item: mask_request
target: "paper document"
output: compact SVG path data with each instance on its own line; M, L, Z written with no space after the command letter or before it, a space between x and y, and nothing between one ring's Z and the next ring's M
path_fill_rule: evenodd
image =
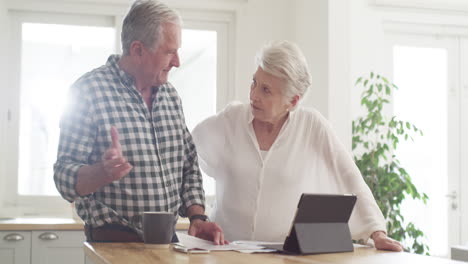
M237 244L250 245L255 245L259 246L264 245L281 245L284 243L282 242L274 242L258 241L242 240L238 240L231 243Z
M237 252L244 253L264 253L277 252L277 250L276 249L266 248L263 246L272 245L282 245L283 243L279 242L275 242L255 241L248 241L240 240L238 241L234 241L230 244L238 245L247 246L257 246L262 248L260 249L253 249L255 250L248 249L236 250Z
M179 244L189 249L193 249L195 248L208 250L213 251L224 251L233 250L237 251L244 250L252 251L265 249L257 244L239 244L235 242L231 243L227 245L215 245L213 242L195 237L181 232L176 232L177 236L179 240Z

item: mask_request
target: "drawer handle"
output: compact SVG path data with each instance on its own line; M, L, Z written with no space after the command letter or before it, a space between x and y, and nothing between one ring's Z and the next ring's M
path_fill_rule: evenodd
M47 241L57 240L59 238L56 234L49 232L45 232L47 233L42 233L39 237L39 239Z
M22 235L15 233L11 233L13 234L9 234L4 237L4 240L10 242L14 242L24 240L24 237Z

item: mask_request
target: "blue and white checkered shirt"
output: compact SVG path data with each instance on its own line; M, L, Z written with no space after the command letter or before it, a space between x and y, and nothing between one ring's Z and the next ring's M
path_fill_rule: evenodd
M168 83L155 88L151 114L136 87L132 77L120 69L117 63L120 57L112 54L105 65L86 74L76 81L70 90L70 100L60 122L60 138L57 161L54 166L54 179L57 187L63 198L71 202L75 200L78 214L88 225L95 227L110 223L116 223L129 226L132 216L140 214L144 211L164 211L173 212L185 216L187 207L195 204L204 205L204 192L202 186L202 178L198 165L196 150L190 134L186 126L180 99L174 87ZM129 174L121 179L113 182L86 196L79 196L75 189L77 172L81 166L93 164L100 161L103 154L112 144L110 130L112 125L118 129L123 156L134 166Z

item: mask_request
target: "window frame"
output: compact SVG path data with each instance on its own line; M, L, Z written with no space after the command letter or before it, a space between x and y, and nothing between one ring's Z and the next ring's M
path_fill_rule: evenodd
M221 110L231 101L235 98L234 79L234 24L235 18L234 14L229 12L221 13L206 11L201 11L180 9L180 12L183 19L183 29L208 30L217 31L217 71L216 90L217 94L216 99L216 110L217 112Z
M96 12L90 4L88 12L83 12L83 8L74 13L71 7L68 13L66 8L55 8L49 12L43 10L17 9L8 10L10 36L8 43L10 53L9 62L10 69L6 87L4 93L8 99L5 106L8 117L0 127L5 128L5 152L2 156L5 166L4 185L0 189L3 194L0 198L0 207L2 215L15 216L71 216L71 210L67 202L59 196L27 196L18 194L18 170L19 136L20 87L21 51L21 23L27 22L34 23L49 23L92 26L111 25L115 27L116 37L115 49L119 54L121 49L120 36L123 17L120 11L125 10L119 5L115 5L113 9L115 13L110 15L108 11ZM183 29L189 29L212 30L217 32L217 84L216 111L220 110L230 101L234 99L234 48L235 10L227 10L223 12L211 11L207 9L187 9L179 8L180 12L184 22ZM209 196L206 201L213 201L214 197Z
M22 23L35 23L92 26L110 26L114 27L114 18L109 16L103 16L89 15L85 16L79 15L61 14L42 12L10 11L10 33L9 44L11 57L10 62L9 85L6 87L13 87L5 92L9 99L7 103L9 118L8 125L6 131L7 144L6 149L9 154L6 159L6 183L4 203L7 208L10 206L15 208L14 213L27 216L33 216L45 214L50 215L66 215L72 210L67 210L67 202L59 196L19 195L18 192L19 136L20 122L20 100L21 93L20 89L21 67L21 45Z

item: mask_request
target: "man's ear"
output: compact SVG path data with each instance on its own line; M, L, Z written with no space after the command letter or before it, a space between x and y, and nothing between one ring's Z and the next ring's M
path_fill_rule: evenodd
M133 57L142 57L143 55L144 50L144 46L142 42L140 41L134 41L131 43L130 50L130 55Z

